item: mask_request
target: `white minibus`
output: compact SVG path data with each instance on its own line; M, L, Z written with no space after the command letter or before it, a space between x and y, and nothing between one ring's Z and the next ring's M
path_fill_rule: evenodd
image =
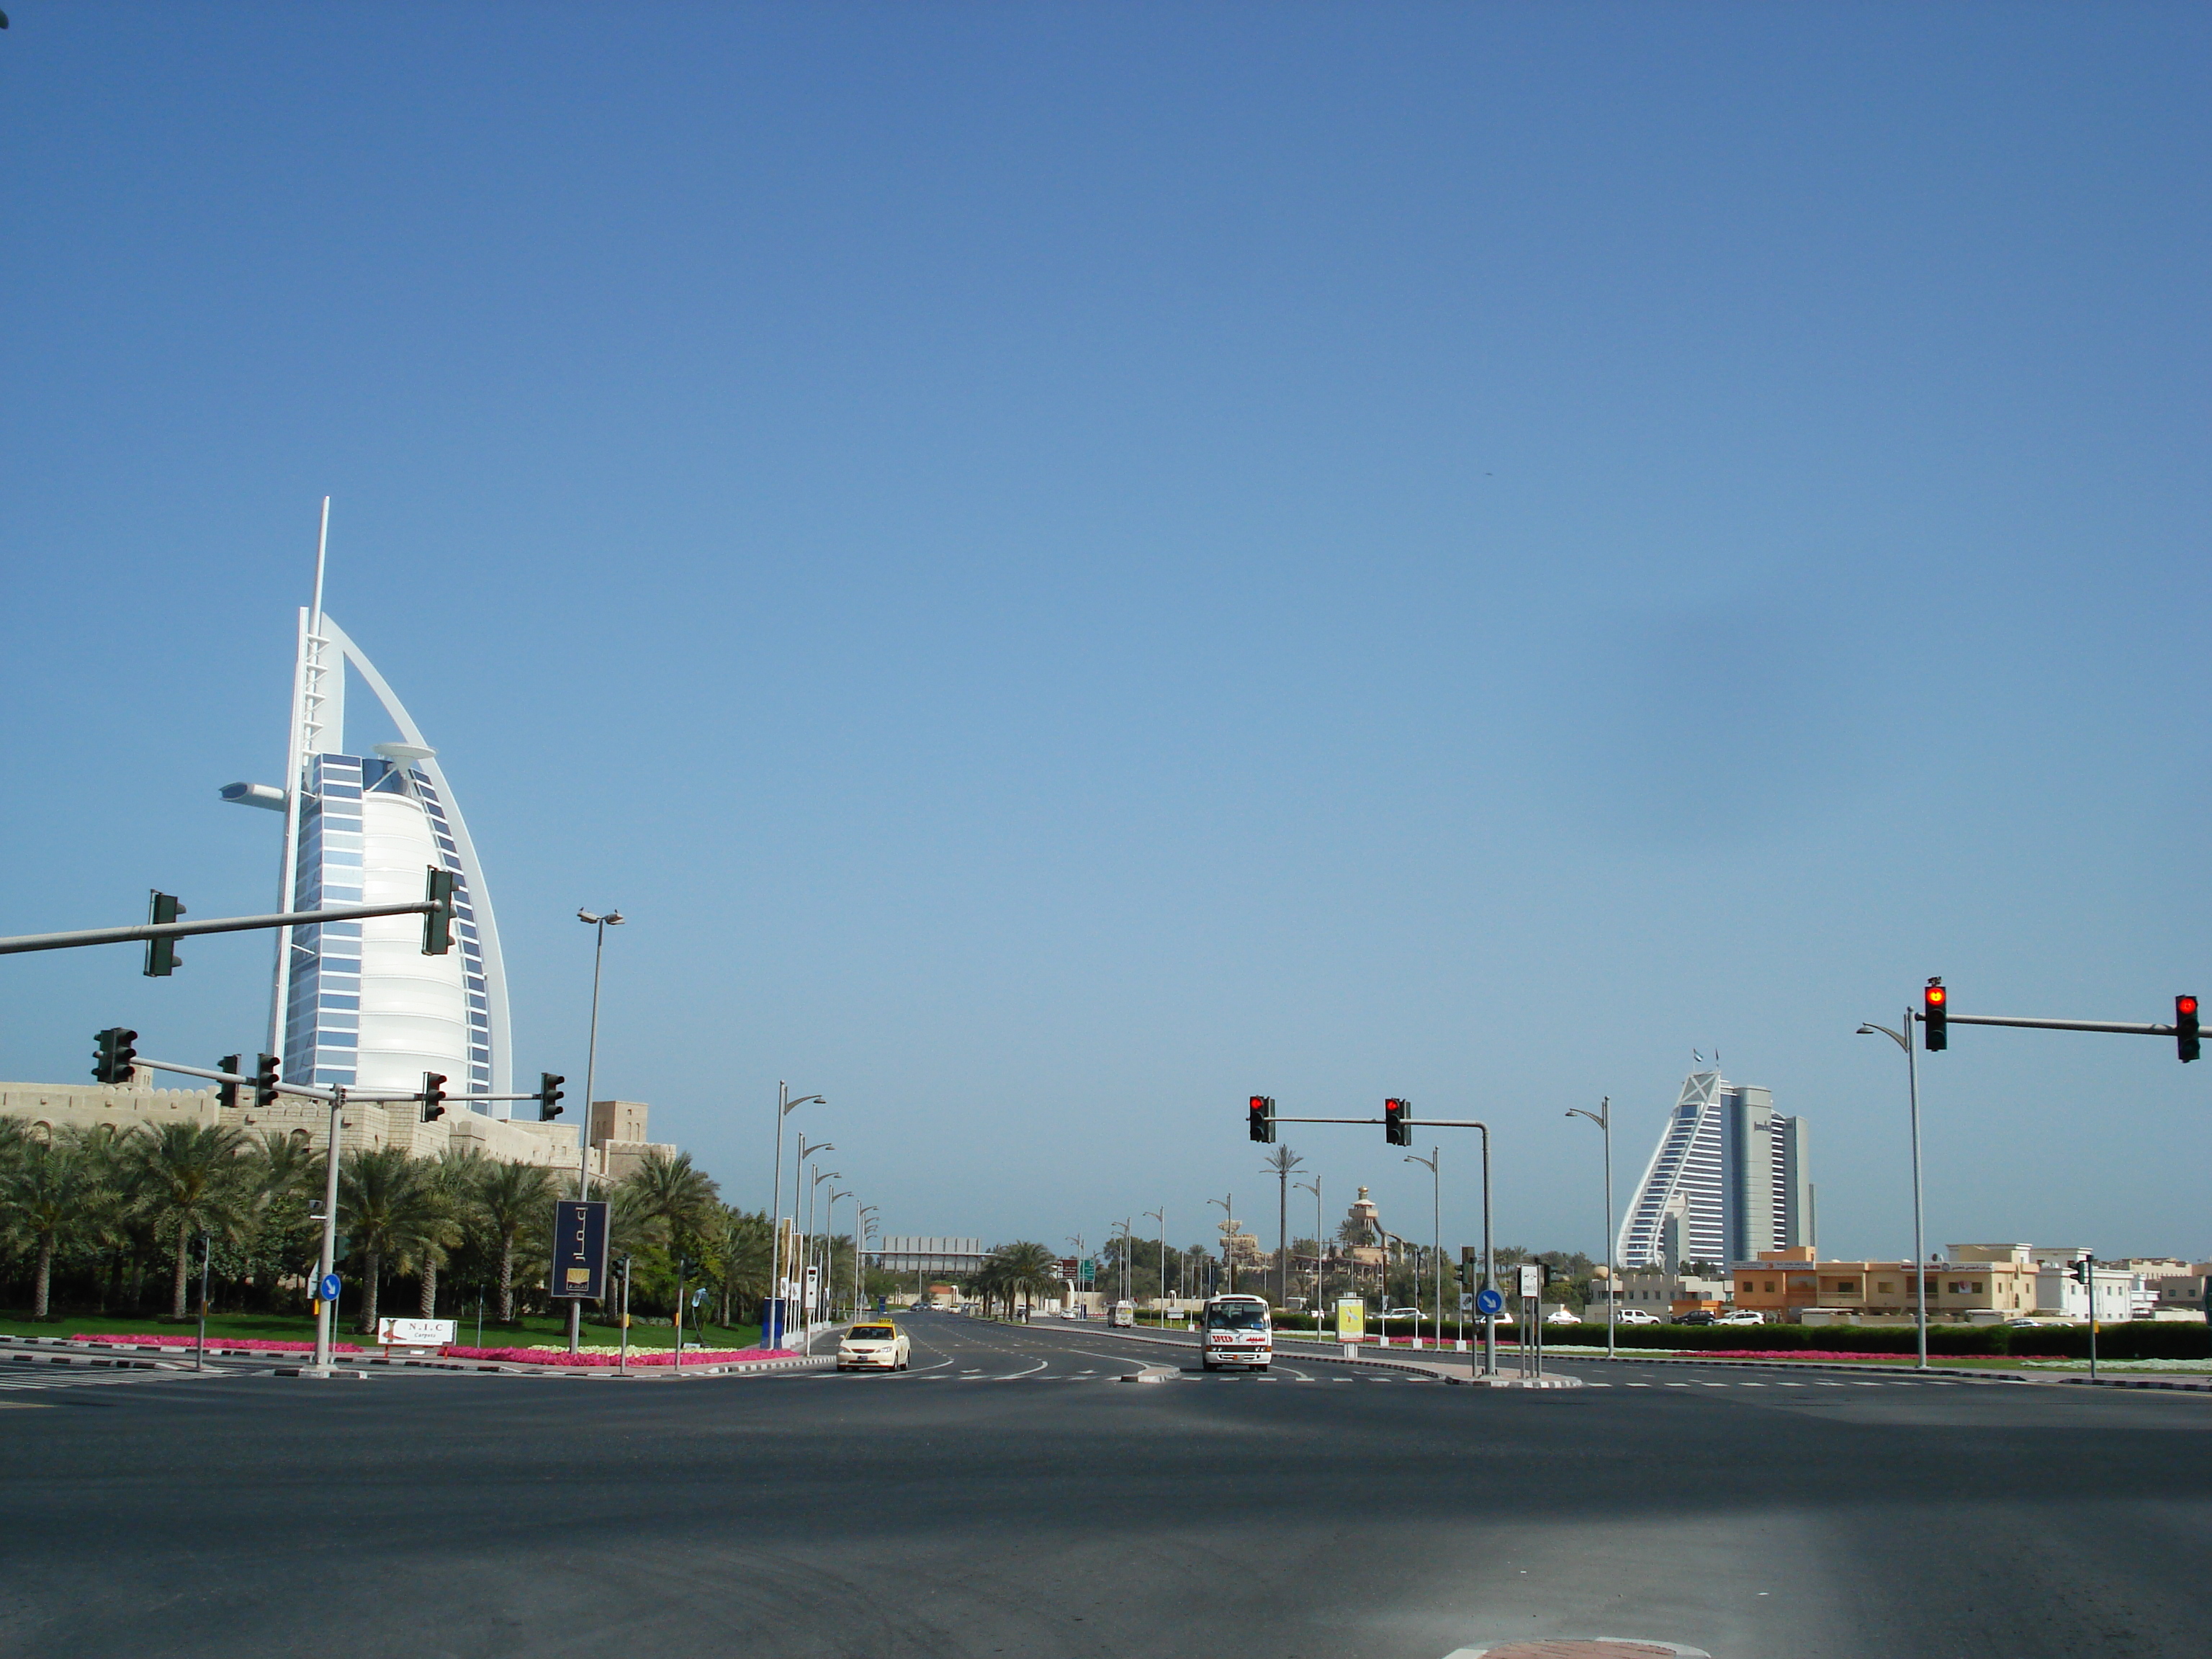
M1258 1297L1234 1294L1212 1297L1204 1303L1199 1322L1203 1369L1212 1371L1229 1365L1265 1370L1272 1361L1272 1329L1268 1303Z

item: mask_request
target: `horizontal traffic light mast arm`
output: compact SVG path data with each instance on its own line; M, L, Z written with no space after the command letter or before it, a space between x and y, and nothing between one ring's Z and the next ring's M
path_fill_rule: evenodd
M242 1085L250 1089L256 1084L256 1077L135 1057L131 1062L135 1067L190 1076L221 1082ZM351 1103L375 1103L422 1099L422 1091L398 1094L362 1092L348 1088L345 1098ZM538 1100L540 1097L535 1094L447 1095L446 1098L464 1105L481 1102ZM280 1092L330 1102L335 1097L335 1091L280 1082L276 1086Z
M133 1067L196 1077L223 1083L241 1085L250 1090L256 1086L257 1081L255 1075L232 1073L209 1068L159 1061L136 1055L131 1061ZM330 1103L337 1097L332 1090L281 1082L275 1085L278 1092ZM379 1097L356 1095L349 1091L348 1100L375 1099ZM398 1098L416 1098L411 1095Z
M2023 1018L1974 1016L1951 1012L1947 1015L1948 1024L2068 1030L2169 1037L2178 1036L2177 1027L2172 1024L2087 1021Z
M338 906L313 911L155 924L0 938L0 954L5 954L176 938L191 935L268 929L410 914L428 914L447 908L437 902L428 900L381 905Z
M1299 1117L1279 1115L1273 1119L1273 1122L1358 1125L1387 1125L1389 1119L1376 1117L1343 1118L1328 1117ZM1426 1128L1453 1127L1488 1128L1487 1124L1480 1121L1462 1121L1417 1118L1410 1121L1407 1127Z

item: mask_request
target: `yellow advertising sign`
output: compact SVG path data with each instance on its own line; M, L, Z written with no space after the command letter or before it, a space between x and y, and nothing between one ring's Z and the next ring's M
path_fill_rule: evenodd
M1364 1338L1364 1302L1354 1297L1339 1300L1336 1305L1336 1329L1340 1341L1358 1341Z

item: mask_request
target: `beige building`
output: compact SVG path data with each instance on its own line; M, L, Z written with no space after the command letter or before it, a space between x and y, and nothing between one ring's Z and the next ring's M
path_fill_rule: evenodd
M215 1090L164 1090L137 1085L70 1085L0 1083L0 1116L13 1116L46 1128L110 1127L120 1131L142 1124L182 1122L238 1129L254 1139L272 1130L303 1137L319 1149L327 1143L330 1109L322 1102L287 1095L267 1106L222 1107ZM575 1125L489 1117L452 1102L441 1119L422 1123L419 1103L404 1101L386 1104L348 1102L340 1135L341 1149L349 1152L398 1146L421 1158L471 1147L495 1160L574 1171L579 1161L578 1130ZM678 1148L646 1139L647 1106L640 1102L602 1101L592 1105L589 1169L595 1178L621 1179L654 1150L673 1157Z

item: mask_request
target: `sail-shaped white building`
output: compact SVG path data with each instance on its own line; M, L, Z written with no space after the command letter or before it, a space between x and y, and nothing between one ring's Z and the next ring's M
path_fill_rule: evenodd
M404 915L280 930L272 994L270 1046L288 1081L396 1092L421 1089L425 1072L444 1074L454 1102L514 1092L506 980L489 894L464 818L432 747L374 665L322 607L323 564L319 551L313 605L301 611L285 786L233 783L220 791L225 799L283 812L279 902L283 912L421 899L426 866L441 866L455 875L455 953L422 955L419 917ZM400 738L352 753L345 738L345 667L349 664L388 714ZM509 1103L485 1100L473 1109L507 1118Z

